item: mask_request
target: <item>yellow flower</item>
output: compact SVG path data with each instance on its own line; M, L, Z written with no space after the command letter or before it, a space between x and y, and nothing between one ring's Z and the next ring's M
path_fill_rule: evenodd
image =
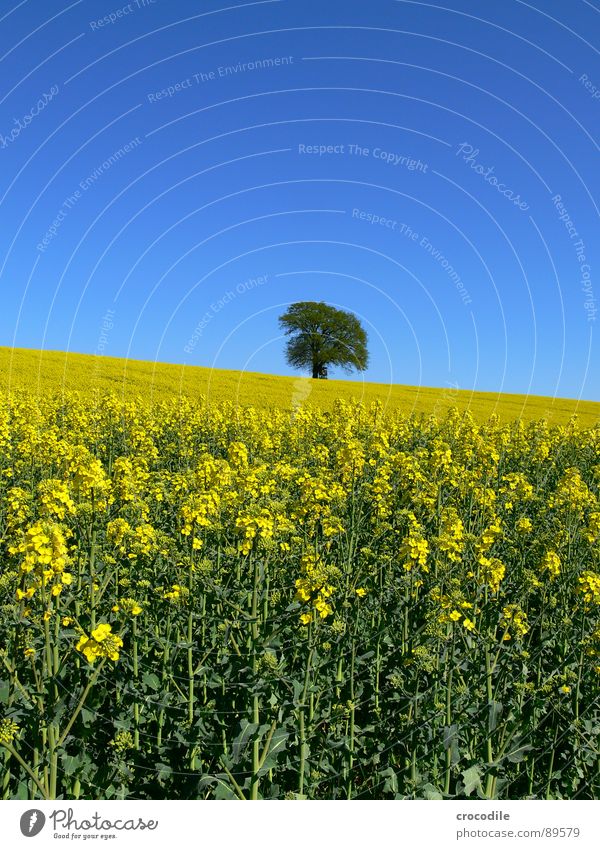
M495 558L480 557L479 562L482 567L481 574L483 581L489 585L493 593L499 591L500 584L505 575L506 567L499 559Z
M37 488L40 505L40 511L42 515L63 520L66 514L73 514L75 511L75 505L70 497L67 484L60 480L56 479L48 479L39 484Z
M116 635L111 635L112 636L102 644L102 650L104 655L113 661L117 661L119 658L119 652L123 645L122 639Z
M361 587L362 588L357 588L355 591L357 596L361 598L365 597L367 595L367 591L366 589Z
M332 607L320 596L315 602L315 608L319 614L320 618L325 618L333 613Z
M40 520L27 529L20 544L9 547L10 554L24 555L20 567L23 572L28 573L34 571L39 575L49 578L62 572L68 561L68 555L65 530L61 525L45 520Z
M0 720L0 743L7 744L11 744L19 729L18 724L7 718Z
M105 657L114 661L118 660L120 650L123 645L123 641L119 636L112 633L112 629L110 625L106 623L101 623L92 632L89 639L84 633L80 638L76 646L76 650L84 654L86 658L90 663L94 663L97 658L101 657Z
M474 631L475 629L475 623L470 619L466 617L463 620L463 626L466 630L470 631Z
M532 530L532 521L528 518L522 518L517 521L516 526L517 531L522 534L529 534Z
M419 565L425 572L429 571L427 564L427 559L429 551L429 544L423 535L421 525L418 523L414 514L410 514L410 531L408 537L404 540L400 551L401 557L407 558L402 567L407 571L411 571L414 565Z
M545 555L541 567L542 571L548 571L551 580L555 579L560 574L561 566L561 561L559 555L554 551L548 551Z
M113 606L112 611L116 613L122 610L125 613L132 616L136 616L142 613L142 606L132 598L122 598Z
M99 654L99 644L94 640L90 639L83 634L76 645L76 650L84 654L87 660L92 663L96 660Z
M458 610L454 610L449 614L449 618L453 621L457 621L461 619L461 615L462 615Z
M464 525L455 508L445 508L442 514L440 535L437 538L437 543L440 550L446 553L447 558L451 561L458 563L461 559L464 544L465 534Z
M116 733L114 739L108 744L115 749L117 753L121 755L128 750L133 749L135 745L133 737L129 731L121 730Z
M564 694L569 694L571 691L571 687L567 685L562 685L559 689L560 692Z
M600 574L594 572L590 570L585 570L578 579L579 586L579 590L583 595L584 601L588 604L592 603L600 605Z
M304 625L308 625L312 620L312 613L307 612L300 615L300 620L303 626Z
M296 588L296 598L301 601L305 602L309 602L311 597L311 593L310 584L304 579L301 578L296 580L295 584Z
M111 626L106 623L102 623L95 628L91 633L91 635L96 642L101 642L107 638L111 633Z

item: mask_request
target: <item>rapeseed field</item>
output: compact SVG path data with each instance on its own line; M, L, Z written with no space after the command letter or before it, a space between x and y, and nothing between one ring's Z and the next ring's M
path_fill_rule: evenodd
M575 406L562 402L544 419L545 402L451 399L366 387L361 403L335 396L341 383L321 381L309 393L303 380L221 374L137 363L4 350L0 419L0 788L4 799L449 799L600 798L600 431L594 405L581 405L579 420L569 419ZM515 403L531 416L510 421Z
M544 418L550 422L565 424L576 414L580 425L592 426L600 420L600 403L543 397L464 391L450 385L440 388L378 384L339 380L316 381L306 377L287 377L248 372L241 372L49 351L0 348L0 390L24 388L40 395L67 390L90 396L113 393L121 397L166 400L182 396L211 403L227 401L268 410L274 409L289 410L301 405L331 410L337 400L359 401L367 405L378 400L386 411L400 411L406 414L444 415L453 408L470 412L478 422L494 415L507 422L518 418L528 421Z

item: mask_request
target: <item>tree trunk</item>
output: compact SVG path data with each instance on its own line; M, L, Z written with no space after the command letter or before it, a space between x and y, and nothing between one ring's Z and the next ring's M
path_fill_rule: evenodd
M320 376L322 366L319 363L313 362L312 373L312 378L317 380Z

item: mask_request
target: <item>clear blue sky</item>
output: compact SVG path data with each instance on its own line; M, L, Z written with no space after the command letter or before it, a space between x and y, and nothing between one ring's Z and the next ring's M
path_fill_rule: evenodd
M270 0L263 2L168 0L0 1L0 222L1 344L288 374L277 318L288 303L321 299L357 313L369 333L371 359L367 373L354 379L600 399L597 332L600 256L598 235L600 107L600 7L596 1L440 0L440 4L389 0Z

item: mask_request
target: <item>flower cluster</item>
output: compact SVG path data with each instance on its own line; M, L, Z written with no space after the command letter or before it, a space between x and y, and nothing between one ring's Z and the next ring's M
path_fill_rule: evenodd
M337 569L327 566L320 555L309 553L302 557L300 566L301 576L295 581L296 591L296 599L310 606L311 610L304 611L300 617L302 624L307 625L311 622L316 614L323 620L333 613L333 609L329 600L336 589L329 583L333 576L337 573Z
M12 720L4 717L0 722L0 744L11 744L18 732L20 726Z
M111 624L104 623L97 626L91 633L89 637L84 633L81 636L76 646L76 650L82 653L92 665L98 658L107 658L113 661L117 661L120 655L120 651L123 645L123 641L119 635L113 634Z
M529 627L526 614L518 604L509 604L503 608L500 622L500 626L504 629L503 640L507 641L514 637L521 638L529 631Z

